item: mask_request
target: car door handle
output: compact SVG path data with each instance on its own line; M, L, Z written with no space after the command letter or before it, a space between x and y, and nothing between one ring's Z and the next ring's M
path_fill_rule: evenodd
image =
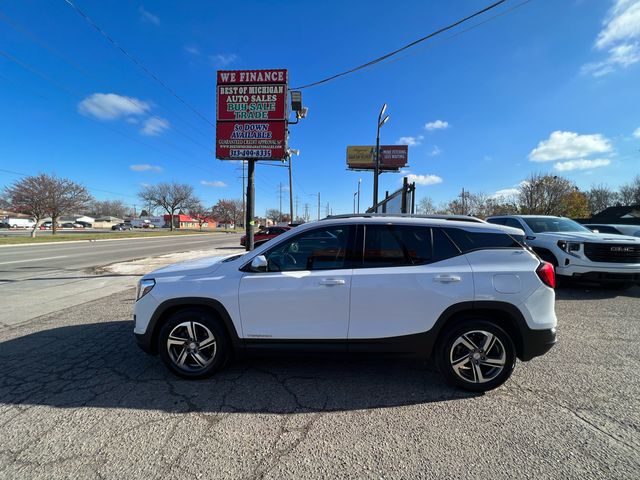
M343 279L330 278L326 278L321 280L320 279L320 284L329 286L336 285L345 285L346 281Z
M461 281L461 277L457 275L436 275L433 280L442 283L450 283L457 282Z

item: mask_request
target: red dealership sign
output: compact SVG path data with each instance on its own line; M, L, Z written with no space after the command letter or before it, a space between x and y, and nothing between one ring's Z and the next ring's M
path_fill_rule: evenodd
M286 122L218 122L216 130L217 141L216 156L222 159L281 159L285 157L286 151Z
M274 69L272 70L246 70L218 71L217 76L216 96L217 126L216 157L220 159L284 159L286 155L287 117L288 74L286 69Z

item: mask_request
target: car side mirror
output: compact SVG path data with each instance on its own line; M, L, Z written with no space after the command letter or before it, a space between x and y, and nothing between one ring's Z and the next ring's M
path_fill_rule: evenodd
M525 238L525 240L535 240L536 237L534 236L527 235Z
M267 258L263 255L259 255L255 257L254 257L252 261L251 262L251 270L255 272L263 272L267 271L268 263Z

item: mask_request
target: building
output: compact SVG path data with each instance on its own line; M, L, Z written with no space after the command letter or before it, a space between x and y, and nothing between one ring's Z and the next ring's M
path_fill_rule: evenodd
M106 228L110 229L111 227L120 223L123 223L123 219L115 217L109 216L105 216L97 218L93 224L93 228Z
M173 218L173 222L174 228L195 229L200 229L200 225L198 219L193 218L189 215L183 214L174 214ZM207 228L207 229L216 228L218 225L216 221L210 218L206 218L202 225L202 229ZM163 218L165 223L169 225L171 217L169 214L165 214Z

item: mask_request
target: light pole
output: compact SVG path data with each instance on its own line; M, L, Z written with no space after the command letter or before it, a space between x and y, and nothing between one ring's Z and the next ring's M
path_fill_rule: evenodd
M356 213L356 198L358 194L357 190L353 195L353 213Z
M388 121L390 117L388 115L383 118L383 116L387 108L386 102L382 107L378 116L377 126L376 143L375 162L374 175L373 198L373 207L375 211L378 201L378 181L380 162L379 156L380 150L380 128Z
M360 198L360 194L362 178L361 180L361 177L358 181L357 200L357 206L356 213L359 213Z
M289 186L289 192L290 214L290 223L292 223L296 220L294 218L293 201L292 177L292 155L299 155L301 150L295 149L288 149L287 155L288 159Z

